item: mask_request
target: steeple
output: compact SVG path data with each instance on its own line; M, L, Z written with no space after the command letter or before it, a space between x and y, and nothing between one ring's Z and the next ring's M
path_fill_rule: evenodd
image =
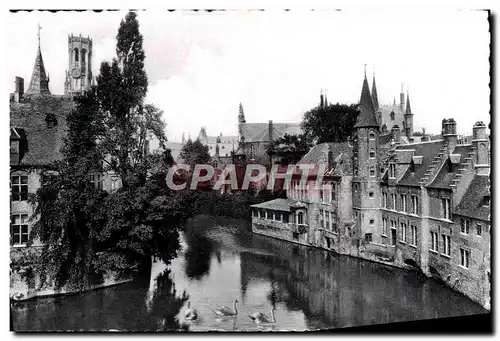
M412 115L410 104L409 94L409 90L407 93L407 97L406 110L405 115Z
M379 109L378 97L377 93L375 77L375 69L373 72L373 78L372 91L371 95L373 104L374 110L376 113Z
M374 127L379 127L377 122L375 113L366 75L366 65L365 68L365 75L363 83L359 106L360 113L357 118L355 128Z
M320 108L323 108L324 106L324 100L323 89L321 89L320 92Z
M239 105L239 110L238 121L239 123L243 123L247 122L245 120L244 110L241 101Z
M48 86L49 80L46 74L43 60L41 52L40 41L40 31L41 27L38 24L38 49L34 67L29 87L26 93L29 94L50 95L50 91Z
M325 89L324 100L324 106L327 107L328 105L327 95L327 91Z

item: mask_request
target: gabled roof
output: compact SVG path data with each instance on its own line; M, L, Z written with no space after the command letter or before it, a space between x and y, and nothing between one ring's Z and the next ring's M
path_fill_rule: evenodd
M491 197L489 176L485 175L475 175L461 201L452 212L457 214L472 218L478 219L486 221L490 221L491 204L488 206L484 206L484 201L485 197Z
M242 135L244 138L244 142L264 142L269 141L269 123L242 123ZM286 134L293 135L297 135L303 133L299 123L273 123L273 140L283 137Z
M290 199L285 199L279 198L273 200L253 205L250 206L254 208L271 209L269 210L284 211L289 212L291 211L291 207L297 207L298 202L296 200Z
M398 184L408 186L420 186L419 183L434 159L435 156L439 153L443 146L443 140L438 140L436 141L412 144L405 145L396 147L396 149L413 149L414 151L413 156L422 156L422 162L419 164L415 164L413 173L411 167L409 167L399 181Z
M432 182L428 187L436 188L449 189L452 182L458 172L458 169L461 168L461 164L472 150L472 145L457 145L454 150L451 156L453 158L459 157L459 162L453 163L450 158L447 159Z
M359 112L354 129L355 128L375 127L379 127L375 114L373 103L368 84L366 74L363 83L360 101L359 106Z
M50 95L50 91L48 85L48 81L45 69L40 47L38 49L34 67L29 87L26 93L29 94Z

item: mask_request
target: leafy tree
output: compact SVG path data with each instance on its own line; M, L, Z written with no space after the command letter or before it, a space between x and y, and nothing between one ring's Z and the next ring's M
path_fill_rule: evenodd
M267 147L267 153L272 156L274 155L280 157L281 161L279 162L282 164L292 164L296 163L309 151L312 146L311 142L307 135L303 134L297 135L293 135L285 134L284 136L270 143Z
M301 125L303 130L309 139L314 141L317 143L332 142L336 143L348 141L352 134L358 113L357 105L338 104L323 106L324 107L319 106L305 113Z
M198 138L194 142L189 138L186 144L182 148L180 153L180 157L185 163L190 165L191 169L197 164L206 164L210 161L210 156L208 146L202 144Z
M109 271L121 274L134 274L145 268L153 255L167 261L174 257L179 246L177 227L185 221L189 213L184 210L185 199L180 197L166 186L165 176L173 161L169 151L162 148L152 154L147 152L147 141L153 137L157 139L162 147L167 139L164 132L165 124L161 119L162 112L150 104L143 104L147 88L147 76L144 70L144 53L135 12L129 12L121 23L117 38L117 58L111 63L102 63L96 87L78 99L76 109L67 116L69 133L63 149L63 160L52 166L58 175L49 184L38 191L32 202L36 205L35 216L40 218L35 224L32 238L39 238L46 246L40 258L40 264L47 277L56 279L57 286L67 284L88 287L94 275L100 276ZM121 179L122 187L110 194L89 180L104 174L115 174Z

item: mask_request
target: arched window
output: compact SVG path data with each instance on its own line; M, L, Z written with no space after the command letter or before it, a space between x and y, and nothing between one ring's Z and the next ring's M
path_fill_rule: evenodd
M371 140L375 140L375 134L373 130L371 130L369 134L369 139Z
M82 49L81 52L81 60L82 66L84 66L86 61L86 53L87 53L86 49Z
M74 61L76 65L78 65L79 59L79 52L78 48L75 48L74 51Z
M372 165L369 169L369 171L370 177L374 177L375 175L375 169Z
M390 118L393 122L395 119L395 115L394 111L391 111L390 116Z
M375 149L373 148L371 148L369 153L369 157L371 158L375 158Z
M297 220L299 225L305 224L304 223L304 214L303 212L299 212L297 215Z

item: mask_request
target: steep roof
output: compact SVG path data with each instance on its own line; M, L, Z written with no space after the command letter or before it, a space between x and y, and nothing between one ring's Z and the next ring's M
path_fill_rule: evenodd
M23 157L18 163L14 163L11 159L11 165L27 165L44 166L63 157L60 150L63 144L63 139L66 135L67 131L66 116L74 107L74 103L70 97L49 95L47 96L26 96L21 103L13 102L10 103L10 127L15 129L18 133L22 130L27 143L26 149ZM47 118L49 114L53 114L57 123L52 127L47 126Z
M490 221L490 206L484 206L484 199L491 196L490 187L490 181L489 176L483 175L475 175L461 201L453 211L453 213L469 217L486 221Z
M292 207L297 206L298 202L292 199L285 199L279 198L273 200L253 205L250 207L268 209L273 210L290 212Z
M256 142L269 141L269 123L242 123L242 134L245 142ZM299 123L273 123L273 140L283 137L286 134L293 135L297 135L303 133Z
M378 111L379 109L378 97L377 92L375 78L375 73L373 76L372 91L371 95L373 104L373 107L375 111Z
M307 154L303 156L301 160L296 164L312 164L318 167L321 163L326 165L325 174L332 175L350 174L352 169L352 147L347 143L321 143L312 147ZM328 163L329 151L333 159L330 165L332 166L329 170ZM317 167L315 169L309 171L309 174L314 175Z
M458 172L458 169L461 168L461 163L465 162L465 159L472 150L472 145L457 145L453 151L451 158L446 160L446 161L442 166L432 183L427 186L429 187L436 188L449 189L452 182ZM457 158L454 161L450 160Z
M405 173L399 181L398 184L408 186L419 186L419 183L426 172L428 168L432 163L435 156L439 153L443 146L443 142L444 141L440 140L435 141L405 145L396 147L396 149L413 149L414 151L413 156L422 156L422 160L420 164L415 164L413 173L411 167L408 168Z
M48 85L49 81L46 74L43 60L40 47L39 45L38 49L34 67L31 78L30 84L26 94L50 95L50 91Z
M379 127L379 125L376 118L373 104L372 99L369 88L367 79L365 73L365 78L364 78L360 100L359 107L360 113L359 113L356 121L355 128L374 127Z
M408 115L412 115L410 104L410 102L409 93L407 93L406 109L406 113L404 114Z

